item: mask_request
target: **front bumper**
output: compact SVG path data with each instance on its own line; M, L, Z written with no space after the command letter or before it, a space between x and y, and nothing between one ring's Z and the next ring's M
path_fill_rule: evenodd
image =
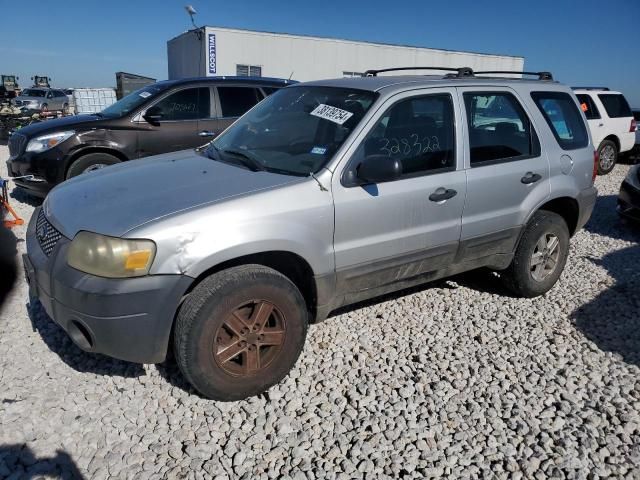
M21 177L29 175L33 175L36 180L20 179L15 180L15 184L36 196L45 197L50 190L56 185L64 181L65 167L67 160L65 153L61 148L55 147L43 152L24 152L15 156L10 156L6 163L9 176L14 177Z
M583 190L578 194L577 199L579 207L579 215L576 228L576 232L583 228L591 217L597 198L597 189L593 186Z
M640 222L640 180L634 183L627 178L622 182L620 189L617 202L617 210L620 215Z
M63 237L58 241L48 257L43 250L36 236L36 223L40 208L34 212L27 230L27 254L23 256L25 270L29 283L30 295L38 298L49 316L68 333L72 340L83 350L138 363L159 363L165 360L174 316L182 298L193 279L183 275L157 275L125 279L109 279L86 274L68 266L66 260L70 240Z

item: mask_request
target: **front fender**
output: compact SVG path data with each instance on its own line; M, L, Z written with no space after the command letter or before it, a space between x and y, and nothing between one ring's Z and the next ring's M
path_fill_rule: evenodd
M184 274L195 277L221 263L243 256L273 251L289 252L297 255L307 262L316 276L333 272L335 267L333 247L333 204L330 194L319 190L315 183L304 182L287 188L274 190L188 212L178 213L174 216L151 223L127 233L128 238L150 238L157 244L157 253L150 274Z

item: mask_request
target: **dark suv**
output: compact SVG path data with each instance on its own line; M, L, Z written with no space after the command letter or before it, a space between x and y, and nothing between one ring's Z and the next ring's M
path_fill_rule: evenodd
M69 178L127 160L197 147L210 141L248 110L271 93L294 82L279 79L236 77L212 77L157 82L134 92L99 113L61 118L30 125L13 134L9 141L9 159L7 163L9 174L14 177L30 176L15 180L16 184L37 196L45 196L51 188Z

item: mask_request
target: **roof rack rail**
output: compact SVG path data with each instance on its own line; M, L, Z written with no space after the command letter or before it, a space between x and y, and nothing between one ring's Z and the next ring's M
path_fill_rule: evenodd
M503 71L477 71L473 73L478 74L513 74L526 75L537 76L539 80L552 81L553 77L552 73L547 71L532 72L526 71L517 71L505 70Z
M571 88L574 90L597 90L608 91L611 90L607 87L601 87L591 86L587 87L577 86L572 86Z
M457 68L447 67L430 67L432 66L425 67L416 66L412 67L400 67L380 69L374 69L368 70L364 72L363 76L376 76L380 73L387 72L399 71L414 70L421 70L444 71L456 72L456 77L468 77L473 76L474 72L470 67L461 67Z

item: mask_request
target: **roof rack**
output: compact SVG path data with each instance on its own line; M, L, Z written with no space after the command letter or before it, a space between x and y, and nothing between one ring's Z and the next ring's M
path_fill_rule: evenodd
M493 74L507 74L526 75L537 76L539 80L552 81L553 77L551 73L546 71L533 72L509 70L493 71L478 71L474 72L472 68L468 67L450 67L420 66L414 66L410 67L400 67L380 69L371 69L364 72L363 76L376 76L380 73L389 72L413 70L445 71L456 73L447 74L447 78L455 78L474 77L477 73L478 75Z
M399 71L414 70L421 70L444 71L456 72L456 76L461 77L466 77L473 76L473 70L469 67L461 67L457 68L447 67L425 67L415 66L413 67L400 67L380 69L374 69L368 70L364 72L363 76L376 76L380 73L387 72Z
M537 76L539 80L552 81L554 76L550 72L546 71L533 72L525 71L519 71L505 70L503 71L477 71L473 73L478 74L513 74L524 75Z
M574 86L570 87L574 90L597 90L608 91L611 90L607 87L596 87L594 86L588 87Z

